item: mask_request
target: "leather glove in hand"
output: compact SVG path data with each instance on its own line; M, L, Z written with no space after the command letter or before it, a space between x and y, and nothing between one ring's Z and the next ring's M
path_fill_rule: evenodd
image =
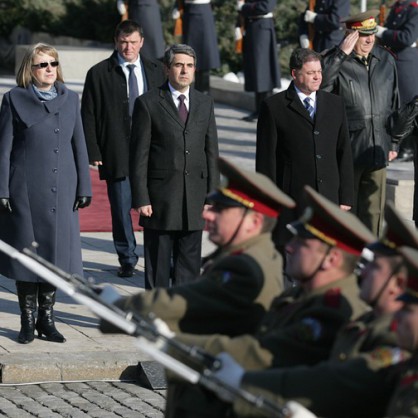
M303 406L297 402L293 401L288 401L285 406L290 412L290 416L293 418L317 418L317 416Z
M10 204L9 198L0 198L0 211L5 212L13 213L12 212L12 210Z
M78 196L76 200L73 209L75 211L82 208L88 207L91 203L92 198L87 196Z
M305 13L304 18L305 22L310 23L314 23L314 21L317 15L318 14L312 11L308 10Z
M124 15L127 12L126 7L126 6L123 0L118 0L117 3L117 8L120 15Z

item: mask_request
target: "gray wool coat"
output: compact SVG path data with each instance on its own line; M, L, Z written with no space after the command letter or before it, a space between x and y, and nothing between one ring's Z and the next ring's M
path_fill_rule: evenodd
M0 238L19 250L30 246L35 240L38 244L37 253L49 261L68 272L82 274L81 248L78 212L73 212L73 206L77 196L92 196L86 145L81 120L78 94L67 89L64 84L57 82L58 98L45 102L40 102L31 85L27 88L15 87L4 95L0 113L0 197L9 198L13 213L0 212ZM0 273L10 278L21 281L35 282L41 279L1 253L0 258Z

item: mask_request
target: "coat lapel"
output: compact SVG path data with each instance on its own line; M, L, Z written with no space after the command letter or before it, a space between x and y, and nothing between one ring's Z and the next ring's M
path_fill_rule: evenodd
M310 117L307 111L303 105L296 92L293 82L292 82L286 92L286 96L289 102L289 106L292 110L296 112L305 119L309 121L312 125L314 121L310 118Z
M167 83L166 82L160 91L160 103L164 110L179 124L183 127L185 126L178 113L178 110L172 98L170 90ZM190 118L190 113L189 116Z
M16 111L20 119L28 128L40 122L44 118L50 114L57 113L68 98L68 92L63 84L57 82L56 86L57 86L58 95L55 99L45 102L41 102L35 93L31 84L26 88L16 88L11 91L11 100Z

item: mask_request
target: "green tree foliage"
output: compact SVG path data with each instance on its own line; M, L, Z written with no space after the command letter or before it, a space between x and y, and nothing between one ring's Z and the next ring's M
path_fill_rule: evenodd
M61 35L107 43L112 43L115 25L121 20L116 8L116 0L0 0L0 36L7 39L14 28L19 25L33 31L41 31L48 32L54 35ZM222 63L221 74L231 71L240 71L242 67L242 56L235 53L234 30L237 21L236 0L211 0L215 17ZM279 0L275 12L275 23L280 53L278 54L284 76L287 74L287 65L292 49L297 46L298 38L297 28L299 15L306 9L307 0ZM171 13L175 0L159 0L166 43L170 44L179 40L174 38L173 33L174 24ZM369 0L368 9L378 7L380 0ZM359 12L359 1L352 1L352 13Z

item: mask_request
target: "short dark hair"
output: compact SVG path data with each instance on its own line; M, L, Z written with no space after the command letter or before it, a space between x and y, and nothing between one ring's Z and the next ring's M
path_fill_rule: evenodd
M144 37L143 33L143 29L141 25L132 20L124 20L117 25L115 29L115 33L114 36L116 41L121 35L130 35L135 32L139 33L141 37Z
M315 61L321 61L321 55L313 50L306 48L297 48L292 52L289 63L290 70L300 70L306 62Z
M191 46L184 44L174 44L166 49L165 54L164 52L163 62L169 69L173 61L176 54L184 54L189 56L193 58L195 66L196 66L197 61L196 54L194 50Z

